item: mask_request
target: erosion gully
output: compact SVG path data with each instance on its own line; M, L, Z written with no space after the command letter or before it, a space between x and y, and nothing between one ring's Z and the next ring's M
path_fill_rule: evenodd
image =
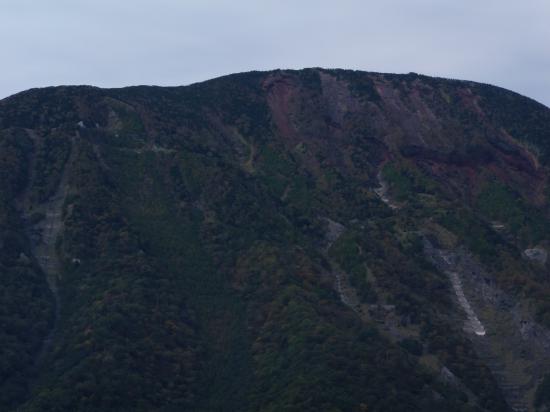
M55 307L54 312L54 317L51 329L44 339L42 346L35 359L35 365L40 365L51 348L59 322L61 306L58 287L58 280L60 276L61 263L56 248L56 242L63 229L63 208L69 189L69 180L70 170L74 164L76 153L76 140L78 136L71 138L71 146L70 153L62 171L57 188L53 195L44 201L38 204L31 201L31 192L36 180L36 153L41 141L35 132L31 130L26 130L33 143L34 148L29 163L28 183L25 190L17 200L17 205L20 211L26 234L30 240L30 246L33 257L44 274L49 288L53 297ZM41 217L37 222L36 215Z
M494 279L470 253L463 248L447 249L436 247L424 236L424 253L439 271L447 275L449 282L449 290L455 298L457 309L457 321L463 322L462 329L472 343L477 355L492 372L510 408L516 412L528 412L533 410L534 393L539 381L550 367L550 332L535 322L531 314L524 304L500 289ZM335 288L342 302L365 320L369 319L369 306L361 303L354 288L350 284L348 276L338 265L331 261L335 283ZM324 252L328 258L328 248L345 232L346 228L339 223L326 218L327 230ZM380 187L373 189L383 202L397 214L401 210L390 197L387 185L379 173L378 178ZM402 332L385 324L386 334L395 338ZM383 305L389 312L391 305Z

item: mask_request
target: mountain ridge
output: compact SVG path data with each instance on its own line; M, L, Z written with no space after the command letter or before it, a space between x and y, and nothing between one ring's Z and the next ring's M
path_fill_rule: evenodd
M532 260L526 250L547 251L549 219L550 110L540 103L494 86L418 75L395 75L341 70L309 69L240 73L182 87L139 86L116 89L74 86L29 90L0 101L0 262L4 275L4 341L0 379L3 410L265 410L542 410L549 405L544 390L550 380L543 367L549 359L550 285L546 260ZM475 337L465 324L465 308L476 315L488 334ZM60 263L52 275L35 251L45 250ZM57 213L44 213L58 193L64 193ZM44 226L61 228L53 240L44 235ZM47 285L46 273L60 292L56 299ZM51 345L36 359L52 330ZM13 200L27 198L25 208Z
M296 73L306 70L318 70L330 72L346 72L361 73L369 75L410 76L433 79L442 81L468 83L472 85L485 86L501 90L506 92L531 101L548 108L547 105L531 97L512 90L505 87L479 81L429 75L415 72L401 73L394 73L370 71L355 69L312 67L308 67L300 69L282 69L260 70L252 70L221 75L208 79L180 85L167 85L163 86L151 84L143 84L114 87L108 87L96 86L89 84L67 84L63 85L34 87L11 94L0 99L0 101L7 100L26 93L47 90L70 88L94 89L108 91L113 91L125 89L137 89L141 88L162 89L176 89L194 86L236 76L254 74L270 74L283 72L292 73Z

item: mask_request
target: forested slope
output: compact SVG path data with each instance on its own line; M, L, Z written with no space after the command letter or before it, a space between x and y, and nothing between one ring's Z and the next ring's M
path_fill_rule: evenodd
M393 75L337 70L307 69L300 71L245 72L181 88L135 87L120 89L61 87L30 90L0 101L0 410L29 411L281 411L495 411L547 409L550 357L550 284L546 256L549 247L548 162L550 151L550 110L536 102L494 86L415 75ZM461 290L487 334L473 333L456 291Z

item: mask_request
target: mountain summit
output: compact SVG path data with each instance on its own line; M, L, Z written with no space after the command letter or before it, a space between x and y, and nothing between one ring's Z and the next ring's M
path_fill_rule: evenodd
M495 86L409 74L396 75L340 70L309 69L236 74L185 87L138 87L102 89L87 86L34 89L0 100L0 411L541 411L550 409L550 273L547 256L550 249L550 108Z

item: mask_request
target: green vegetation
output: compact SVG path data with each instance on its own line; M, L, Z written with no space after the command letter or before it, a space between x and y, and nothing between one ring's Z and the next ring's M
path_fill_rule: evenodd
M403 201L418 202L417 196L420 194L433 194L438 193L438 185L432 180L425 176L422 172L412 165L405 162L401 164L389 164L385 165L382 171L384 179L388 182L392 194L395 199L402 202Z
M0 303L0 343L0 405L3 410L14 408L28 397L31 378L35 372L37 356L42 346L42 341L50 330L53 317L53 303L43 274L32 259L28 240L19 215L13 206L12 199L19 195L27 180L26 172L30 147L30 142L24 131L16 129L0 132Z
M500 124L516 139L537 148L540 154L540 161L546 165L550 159L550 144L547 137L549 132L550 114L547 107L530 99L504 89L497 87L485 85L475 85L475 91L482 97L481 104L484 110L496 124Z
M485 216L489 219L504 223L512 234L516 235L521 244L525 246L536 244L544 239L550 228L550 224L543 214L542 211L527 204L520 195L514 193L507 187L497 182L490 182L477 198L477 209Z
M546 374L541 382L537 388L535 399L535 405L538 411L547 411L550 407L550 375Z
M69 410L196 411L503 411L507 409L498 385L458 323L447 279L424 256L423 236L435 227L446 233L448 243L472 251L501 286L519 299L528 298L541 323L550 324L549 286L546 269L525 262L520 255L524 247L548 242L549 211L541 196L547 172L543 132L548 130L547 111L522 100L537 123L528 127L504 118L520 103L503 92L473 84L409 74L405 76L311 69L234 75L182 88L135 87L122 89L60 88L30 91L0 102L0 341L0 410L43 411ZM39 236L31 231L45 218L39 206L56 194L73 142L75 162L68 172L68 194L63 209L63 229L56 246L62 268L59 279L60 317L52 333L55 303L32 249ZM361 317L342 302L335 288L335 269L344 271L361 304L373 311ZM382 164L382 176L399 208L391 209L373 193ZM532 172L521 149L540 147L540 170ZM327 252L327 218L344 227ZM500 121L513 137L527 143L519 148L498 134ZM440 376L445 366L460 383L451 385ZM546 379L541 385L536 399L540 407L545 404ZM529 172L539 186L521 187ZM22 214L24 192L28 197L30 213ZM491 221L503 222L507 231L495 231ZM393 87L396 94L378 92Z
M31 189L31 200L36 203L40 203L51 197L55 192L59 184L63 168L69 155L70 146L70 142L66 135L57 135L53 134L46 136L37 143L35 149L35 177L32 182L33 186Z
M488 225L475 216L470 210L461 208L457 210L448 210L439 218L439 223L454 233L465 243L467 247L479 257L483 263L490 265L498 263L498 247L503 241L495 232L490 229Z

